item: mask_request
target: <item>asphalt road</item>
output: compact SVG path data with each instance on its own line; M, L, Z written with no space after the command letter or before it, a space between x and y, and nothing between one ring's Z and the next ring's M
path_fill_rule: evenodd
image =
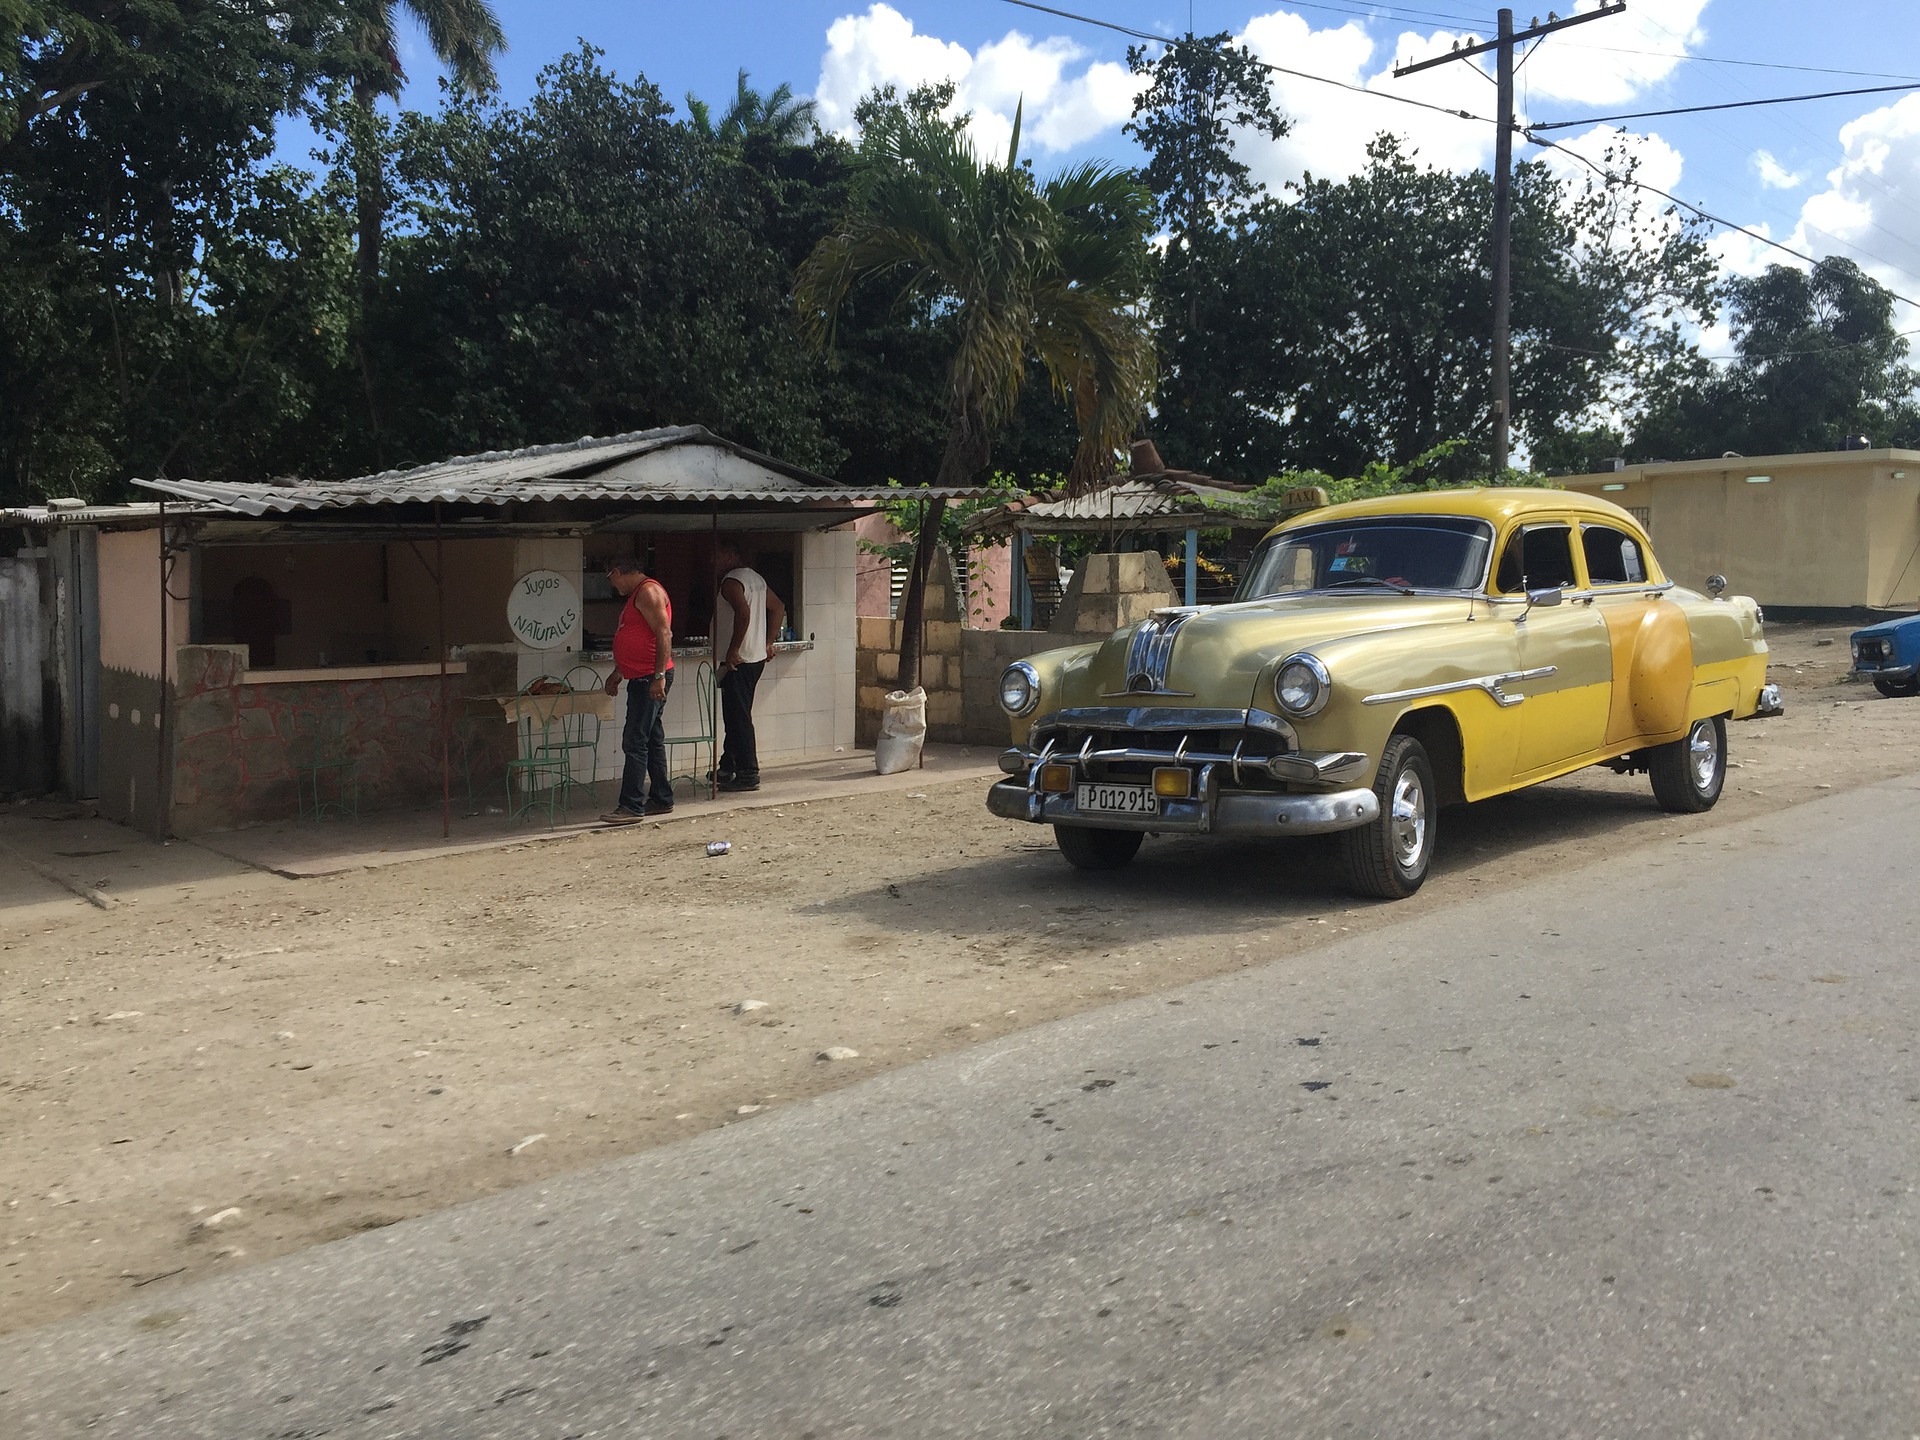
M1920 1434L1920 1196L1919 964L1920 776L1632 852L1273 965L1048 1025L579 1175L330 1245L190 1290L0 1341L0 1436L257 1437L686 1437L1203 1436L1907 1436Z

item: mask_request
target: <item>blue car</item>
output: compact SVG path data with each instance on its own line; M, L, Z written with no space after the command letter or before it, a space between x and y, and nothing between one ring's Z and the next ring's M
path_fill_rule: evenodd
M1920 614L1879 623L1854 632L1850 638L1854 672L1872 680L1882 694L1889 697L1908 697L1920 695Z

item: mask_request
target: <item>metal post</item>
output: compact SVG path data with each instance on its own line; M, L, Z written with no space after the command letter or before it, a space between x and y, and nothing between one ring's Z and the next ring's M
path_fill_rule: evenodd
M1504 473L1509 463L1510 425L1510 261L1512 136L1514 120L1513 11L1504 7L1498 11L1497 83L1497 117L1492 228L1492 466L1495 478Z
M436 500L434 506L436 600L439 662L439 700L442 780L443 784L443 838L450 838L450 719L448 685L446 623L445 617L444 554L440 501Z
M1494 169L1494 207L1491 242L1493 359L1491 383L1492 461L1496 472L1504 471L1509 463L1510 421L1510 253L1512 136L1515 126L1513 98L1514 49L1517 44L1543 38L1569 27L1619 15L1628 7L1619 0L1607 0L1597 8L1562 17L1550 13L1545 25L1533 18L1526 30L1515 32L1511 8L1498 10L1497 36L1493 41L1455 47L1450 52L1394 69L1394 78L1402 78L1444 64L1469 60L1482 54L1495 53L1497 62L1496 159Z
M1185 542L1185 576L1184 597L1185 605L1191 608L1197 604L1198 544L1199 533L1197 528L1190 528L1186 531Z
M164 841L170 834L170 815L169 754L171 734L169 624L169 553L166 525L166 501L163 496L158 503L158 552L160 579L159 614L160 659L159 670L159 708L155 785L155 836Z

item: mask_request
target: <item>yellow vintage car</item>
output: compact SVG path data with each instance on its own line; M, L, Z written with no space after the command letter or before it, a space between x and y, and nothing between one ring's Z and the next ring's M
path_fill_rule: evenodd
M1261 541L1232 604L1164 609L1100 642L1040 653L1005 670L999 698L1014 727L988 807L1005 818L1051 825L1064 858L1085 870L1127 865L1147 834L1336 835L1349 884L1362 895L1400 899L1419 889L1432 862L1441 807L1488 798L1595 764L1649 775L1655 800L1668 811L1704 812L1717 801L1727 774L1727 721L1780 712L1779 689L1767 682L1761 607L1709 576L1708 595L1679 587L1661 571L1645 531L1627 511L1600 499L1539 488L1414 493L1314 509L1285 521Z

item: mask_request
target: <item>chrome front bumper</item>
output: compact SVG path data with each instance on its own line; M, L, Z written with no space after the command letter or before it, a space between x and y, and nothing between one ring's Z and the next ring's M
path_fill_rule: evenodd
M1758 695L1753 717L1769 717L1783 714L1784 706L1780 687L1773 683L1764 684Z
M1285 836L1327 833L1358 827L1379 817L1379 801L1371 789L1352 789L1329 793L1284 795L1255 792L1221 792L1208 766L1197 796L1186 800L1160 799L1160 813L1149 817L1080 812L1073 793L1043 794L1019 779L998 782L989 789L988 809L998 817L1047 824L1062 824L1159 833Z

